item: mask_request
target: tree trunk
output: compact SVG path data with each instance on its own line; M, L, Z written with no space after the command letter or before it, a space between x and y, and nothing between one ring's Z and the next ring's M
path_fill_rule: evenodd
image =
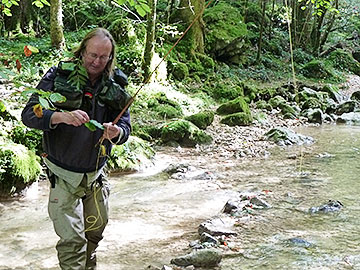
M20 23L21 21L21 11L20 6L13 5L11 8L11 12L12 16L5 16L4 20L5 30L8 34L8 36L11 36L13 34L20 33L21 31Z
M311 35L312 47L313 52L316 56L317 55L319 54L320 42L321 34L321 30L325 16L327 10L323 8L321 16L315 14L315 18Z
M321 38L320 41L320 46L319 51L320 53L323 49L324 44L325 44L332 29L334 24L337 17L337 13L333 11L330 21L328 24L327 28L322 32L324 33ZM335 3L335 7L338 11L339 6L338 5L338 0L336 0Z
M204 7L205 3L205 0L180 0L178 8L174 17L181 20L187 28L189 26L197 15L203 12ZM192 54L196 52L200 53L204 53L204 23L202 19L202 13L199 18L193 25L185 36L183 40L187 42Z
M144 54L142 66L142 69L144 73L144 80L147 80L150 75L151 71L151 64L154 52L155 35L156 15L156 10L157 0L148 0L148 4L151 10L147 15L147 23L146 40Z
M261 58L262 40L262 38L264 30L265 18L266 4L266 0L261 0L262 11L262 15L260 31L259 36L258 45L258 49L257 54L256 61L259 65Z
M65 45L65 41L63 32L62 9L62 0L50 0L50 30L51 42L52 46L58 49L62 49Z
M33 32L33 10L32 1L30 0L21 0L19 3L21 12L20 15L20 26L23 33L28 33Z

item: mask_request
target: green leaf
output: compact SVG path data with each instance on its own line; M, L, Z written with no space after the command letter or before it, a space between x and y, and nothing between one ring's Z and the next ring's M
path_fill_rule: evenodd
M146 11L143 9L141 5L136 5L135 8L139 15L142 17L146 15Z
M27 96L37 92L37 89L31 88L32 89L28 89L21 92L21 96L25 97L29 97Z
M96 131L96 126L89 122L88 122L84 124L85 126L86 127L91 131L93 132Z
M66 101L66 97L58 93L52 93L49 98L51 102L53 102L62 103Z
M98 122L95 120L90 120L90 121L84 124L90 131L95 131L97 127L98 128L102 130L104 130L104 129L103 125Z
M27 45L28 48L31 52L37 54L35 53L39 53L39 51L36 47L29 45Z
M50 107L49 103L45 98L41 97L39 97L39 102L42 107L46 109L49 109Z
M4 105L3 101L0 101L0 112L5 112L6 108L5 103Z
M68 62L64 62L66 63L62 63L62 69L67 70L69 70L74 71L76 66L76 64Z
M118 5L122 5L127 1L125 0L118 0L116 1Z

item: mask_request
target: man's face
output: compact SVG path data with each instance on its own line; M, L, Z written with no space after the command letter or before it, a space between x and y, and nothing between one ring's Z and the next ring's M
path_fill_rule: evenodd
M111 42L107 37L96 36L92 38L87 42L86 48L82 55L83 59L83 64L87 71L88 75L90 79L95 79L101 75L110 59L110 55L112 50L112 46Z

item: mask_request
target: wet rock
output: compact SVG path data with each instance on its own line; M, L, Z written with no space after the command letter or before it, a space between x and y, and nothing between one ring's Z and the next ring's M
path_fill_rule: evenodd
M324 115L321 109L317 108L313 109L310 109L306 111L306 115L310 123L315 123L322 124L324 120Z
M190 180L213 180L217 178L217 176L213 173L209 171L205 171L197 168L193 166L186 164L171 164L163 171L169 174L171 178L179 180L187 179Z
M338 106L335 113L338 115L341 115L345 113L353 112L360 107L359 102L355 100L349 100L345 102L338 105Z
M271 208L271 205L264 200L256 196L250 199L250 203L258 207L265 208Z
M349 113L345 113L338 117L336 121L337 123L341 123L353 125L360 125L360 112L351 112Z
M205 232L201 234L200 239L200 240L203 244L204 242L208 243L211 243L217 245L219 244L219 242L216 238L209 234Z
M340 211L343 207L343 205L340 201L336 200L328 200L330 201L321 206L317 207L313 207L309 209L309 212L312 213L320 213L318 212L324 213Z
M281 146L290 145L297 144L295 145L309 144L314 142L314 139L308 136L303 135L286 128L274 128L265 134L266 139L272 141Z
M220 262L222 258L222 254L219 250L212 248L210 249L202 249L193 251L190 253L186 255L175 258L171 260L171 263L180 266L188 266L192 265L196 267L212 267L217 266Z
M220 217L222 218L217 217L217 218L212 219L204 222L199 225L198 231L199 235L201 235L205 232L213 236L221 236L223 235L228 236L232 236L230 235L236 236L237 234L236 232L232 230L232 226L233 227L235 222L233 218L227 217Z
M173 268L169 266L165 265L160 269L163 270L173 270Z
M313 244L301 238L300 238L294 237L296 238L292 238L288 239L288 241L289 243L297 246L302 247L308 248L313 246Z
M225 205L223 209L223 213L231 214L237 211L238 209L239 211L239 202L234 201L232 200L228 200Z

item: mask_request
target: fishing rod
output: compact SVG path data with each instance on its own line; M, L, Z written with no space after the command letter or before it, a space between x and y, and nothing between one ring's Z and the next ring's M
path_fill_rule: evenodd
M213 0L210 0L204 8L197 15L191 23L184 32L178 39L174 44L168 51L157 65L142 84L140 87L130 99L129 101L122 110L112 123L114 125L117 123L125 112L133 102L138 93L143 89L144 85L148 83L150 81L151 77L156 70L158 69L161 64L175 47L181 40L193 25L203 13L206 8L210 5Z

